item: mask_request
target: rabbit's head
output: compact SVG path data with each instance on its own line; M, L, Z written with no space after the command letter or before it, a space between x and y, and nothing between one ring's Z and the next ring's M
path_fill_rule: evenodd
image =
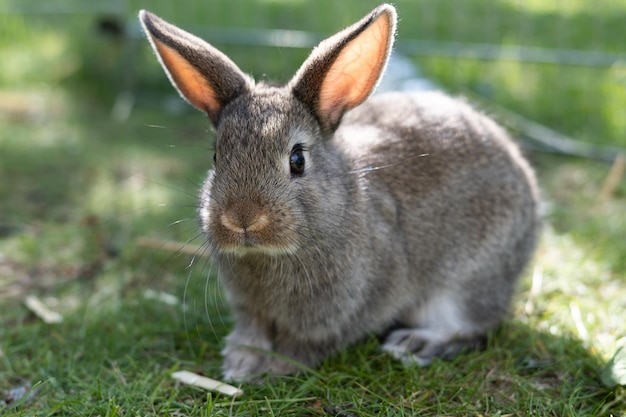
M198 109L206 112L216 129L215 164L202 190L199 209L202 226L212 250L239 254L258 252L275 255L292 253L308 247L308 243L338 232L355 215L351 195L357 188L352 173L350 152L336 147L332 137L345 112L361 104L374 89L385 67L392 45L396 20L395 11L391 6L381 5L360 21L322 42L312 53L289 83L280 87L255 82L241 71L228 57L207 43L145 11L140 12L140 19L154 49L170 80L184 98Z

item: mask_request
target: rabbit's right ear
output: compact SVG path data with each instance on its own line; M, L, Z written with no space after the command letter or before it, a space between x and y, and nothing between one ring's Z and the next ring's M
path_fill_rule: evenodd
M245 74L224 54L201 39L182 30L177 27L166 22L148 11L140 10L139 19L150 42L171 82L178 91L190 104L207 113L212 122L216 125L223 107L234 98L246 91L250 90L253 85L252 79Z
M336 129L344 113L363 102L375 88L384 71L391 51L395 33L396 11L391 5L383 4L375 9L365 18L322 42L315 48L290 83L296 97L309 106L315 114L325 133L329 133Z

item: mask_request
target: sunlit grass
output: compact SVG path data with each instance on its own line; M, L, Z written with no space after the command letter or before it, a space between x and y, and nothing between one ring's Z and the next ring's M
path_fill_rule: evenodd
M0 42L0 84L7 85L14 85L53 83L61 81L76 71L80 64L79 52L71 49L71 45L68 34L51 28L35 32L28 22L21 17L11 18L0 15L0 34L2 38Z
M540 281L539 296L539 305L532 308L530 312L542 318L536 322L537 328L555 335L571 335L582 341L585 345L607 359L616 351L618 341L623 335L624 329L623 318L626 313L626 304L620 301L626 299L626 290L621 279L615 275L609 264L596 259L585 246L578 245L573 237L568 234L560 235L548 226L544 234L543 243L537 255L534 279ZM613 300L604 304L601 300Z

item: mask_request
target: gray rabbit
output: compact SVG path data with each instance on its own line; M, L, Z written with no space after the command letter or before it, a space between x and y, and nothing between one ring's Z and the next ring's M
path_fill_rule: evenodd
M286 86L256 83L223 54L209 44L143 10L138 17L169 79L187 101L207 114L216 129L215 162L201 191L198 212L211 256L237 320L224 349L223 377L230 380L252 380L268 374L287 374L318 365L324 357L371 334L387 334L382 349L408 364L428 365L435 357L449 358L466 349L481 346L487 332L497 326L506 314L516 283L534 251L539 226L537 185L531 168L502 128L463 102L438 93L387 93L367 99L383 73L395 37L396 11L391 5L381 5L360 21L320 43Z

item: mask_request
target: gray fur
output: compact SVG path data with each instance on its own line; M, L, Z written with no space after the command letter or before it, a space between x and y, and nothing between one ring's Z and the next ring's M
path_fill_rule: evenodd
M287 87L254 84L206 42L191 57L210 83L227 83L219 91L238 91L234 98L224 94L217 108L205 109L217 126L216 163L201 191L199 213L203 232L237 320L224 349L224 377L235 380L249 380L265 374L286 374L319 364L324 357L373 333L382 333L393 327L382 348L406 363L428 364L434 357L451 357L466 348L476 347L488 331L497 326L507 312L516 283L533 252L539 225L537 185L531 168L502 128L463 102L438 93L392 93L373 97L337 118L319 110L317 91L338 52L383 14L392 21L386 43L392 43L396 16L390 5L380 6L364 19L320 45ZM185 50L188 36L143 11L140 17L150 39L161 38ZM305 144L306 171L302 177L288 175L288 159L294 143ZM214 78L215 67L228 73Z

